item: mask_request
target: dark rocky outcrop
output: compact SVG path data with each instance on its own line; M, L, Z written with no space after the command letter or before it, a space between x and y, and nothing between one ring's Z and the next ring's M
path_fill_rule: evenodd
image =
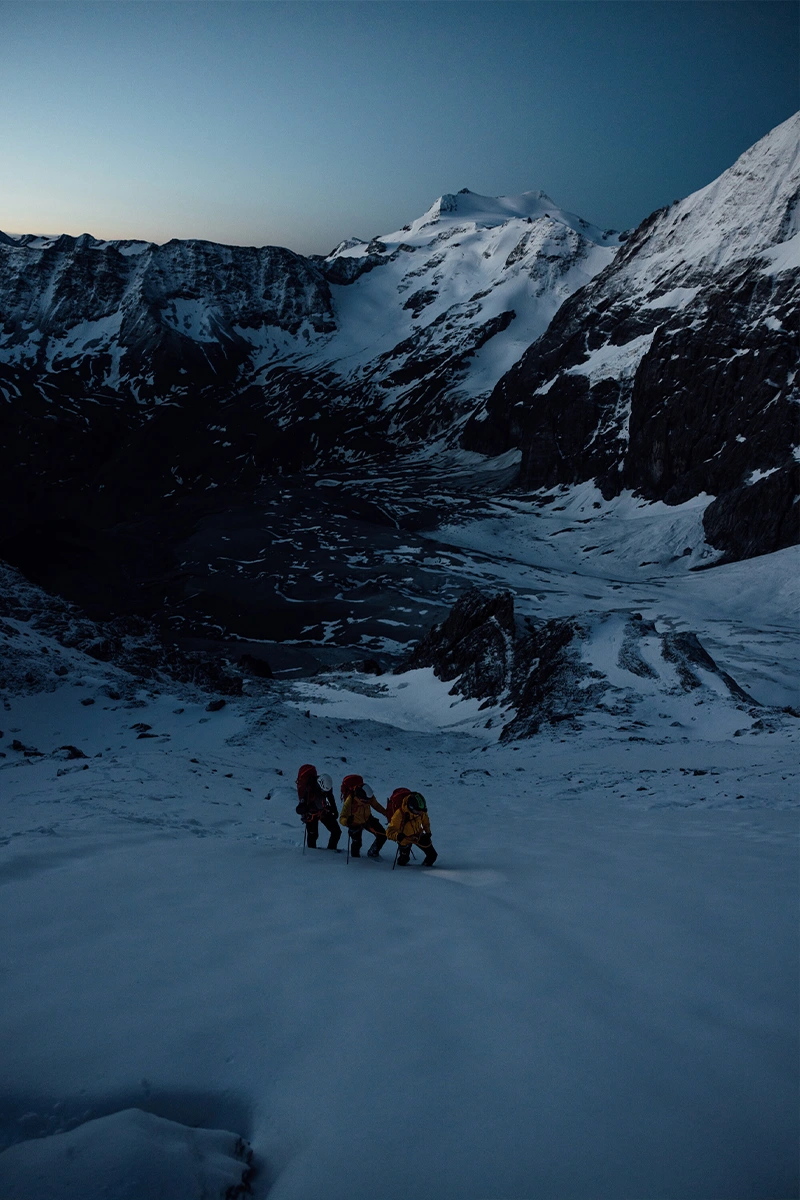
M512 592L489 594L473 588L459 599L443 622L433 627L394 670L398 672L431 666L439 679L455 682L450 693L483 700L485 707L498 705L516 710L511 720L503 727L503 739L535 734L544 720L555 724L576 714L565 706L565 696L583 673L571 643L582 631L574 620L550 620L534 626L529 622L521 625L516 621Z
M532 736L547 728L580 729L580 718L592 711L618 717L630 714L641 696L642 680L647 691L656 683L663 694L693 692L708 687L703 672L720 678L732 702L750 707L756 703L710 656L694 633L685 631L658 633L653 622L643 620L640 613L610 613L537 621L528 618L520 622L515 616L511 592L488 594L472 588L459 599L444 620L429 631L394 670L399 673L419 667L431 667L438 678L452 683L451 694L483 700L482 708L496 708L488 723L502 722L501 742ZM608 646L608 623L617 649L615 667L631 678L627 687L612 681L594 662L593 645ZM600 650L599 661L605 661L606 648Z
M433 667L437 676L446 681L458 679L456 691L467 697L497 701L509 684L514 660L515 625L513 597L509 591L490 596L475 588L461 597L441 624L434 626L400 663L395 672L424 667Z
M662 638L662 653L665 660L675 665L682 687L688 692L701 686L701 680L697 673L697 668L718 676L726 685L731 694L740 701L750 704L756 703L736 682L729 674L721 670L699 641L696 634L689 632L665 633Z
M580 643L586 631L579 621L569 618L550 620L529 630L519 641L516 648L510 693L515 713L502 729L501 741L536 735L544 724L554 726L575 722L577 717L593 705L605 691L605 685L596 683L585 686L590 668L581 660Z
M800 464L792 462L756 482L726 491L711 503L704 513L703 522L707 541L712 545L724 547L728 558L741 559L755 556L770 550L777 550L796 544L800 538L800 512L798 508L800 493Z
M248 653L244 653L238 660L238 664L239 668L249 674L259 678L273 678L273 672L269 663L266 659Z

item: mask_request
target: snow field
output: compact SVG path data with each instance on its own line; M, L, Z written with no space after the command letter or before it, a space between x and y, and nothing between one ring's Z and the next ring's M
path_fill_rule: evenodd
M258 1167L254 1194L272 1197L619 1197L767 1197L792 1193L794 1143L796 815L791 732L727 742L704 738L658 746L592 734L498 746L458 732L399 729L374 721L305 716L278 701L235 700L213 715L180 695L140 696L141 708L83 706L67 686L47 697L11 698L4 719L22 742L44 749L67 733L90 756L88 769L58 776L54 759L21 762L3 739L3 940L8 966L2 986L7 1078L14 1083L2 1131L7 1142L26 1140L26 1163L47 1164L56 1139L35 1137L133 1107L185 1125L227 1129L252 1141ZM391 870L390 844L379 863L303 849L292 784L301 760L333 773L362 772L382 800L401 782L426 793L440 862L432 872ZM102 1152L126 1163L128 1141L96 1126ZM147 722L164 740L137 740L132 723ZM186 1177L172 1159L167 1175L177 1197ZM0 1157L0 1181L18 1159Z
M764 705L796 703L796 550L689 575L682 562L650 578L635 577L639 539L677 544L700 508L660 513L623 498L597 511L592 489L577 489L546 509L518 501L531 523L530 543L487 537L487 522L460 524L464 571L485 585L510 584L521 611L541 616L578 614L588 631L580 652L613 685L608 706L513 745L496 742L502 714L456 697L427 670L376 677L333 671L295 682L260 684L214 713L190 687L141 685L113 667L62 647L21 617L8 618L0 634L8 646L0 741L0 1000L6 1086L0 1102L0 1196L41 1200L62 1176L83 1200L98 1200L107 1179L131 1180L134 1197L213 1195L242 1169L236 1139L254 1147L254 1196L274 1200L406 1200L621 1200L772 1200L797 1193L797 718L732 700L719 677L699 668L701 687L684 693L649 632L636 645L654 676L624 670L620 649L634 607L663 630L696 628L720 665ZM293 780L305 760L335 777L358 770L383 801L401 783L427 795L438 861L434 870L393 869L391 842L379 862L303 848ZM613 574L575 569L590 519L618 541ZM50 692L24 680L49 663Z

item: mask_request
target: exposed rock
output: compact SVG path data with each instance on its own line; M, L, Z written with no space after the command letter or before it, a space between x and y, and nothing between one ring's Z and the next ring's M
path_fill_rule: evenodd
M697 672L699 668L717 676L723 681L732 695L737 699L754 706L757 702L741 688L729 674L721 670L702 645L696 635L691 632L677 632L662 635L662 653L664 658L676 666L682 687L688 691L701 687L702 681Z
M232 672L228 661L212 653L184 650L173 643L164 642L153 624L141 618L120 618L106 622L92 622L76 606L33 585L11 567L0 562L0 614L31 625L31 629L53 638L63 646L88 654L100 644L109 651L108 665L142 681L177 681L225 695L241 695L243 677ZM70 672L65 663L51 671L37 649L35 656L24 638L10 622L4 622L0 634L0 664L7 666L7 684L22 692L51 690ZM119 686L104 683L99 689L99 694L118 701L131 680L122 675L115 680ZM95 703L94 699L86 697L80 703L87 705Z
M438 298L438 292L430 289L420 289L412 294L403 305L404 309L411 310L415 319L424 308L433 302Z
M341 257L327 258L314 256L311 260L317 265L328 282L337 285L346 285L352 283L361 276L371 271L376 267L386 264L387 258L380 254L368 252L358 257Z
M42 752L35 748L24 745L20 740L15 738L11 743L11 749L19 753L21 753L26 757L43 757Z
M395 673L422 667L433 667L437 676L446 681L457 679L457 684L452 690L464 696L497 701L509 684L513 665L515 630L513 596L509 591L490 596L474 588L459 599L444 622L434 627L395 668Z
M545 726L580 728L577 718L592 711L618 716L629 716L644 692L651 695L654 685L666 696L709 687L704 671L722 680L732 703L751 707L757 703L712 659L693 632L658 632L653 622L643 620L640 613L611 613L536 622L528 618L521 624L515 619L512 593L506 592L489 595L473 588L458 600L445 620L432 628L395 669L399 673L419 667L432 667L437 677L452 684L451 694L484 700L482 707L498 707L504 722L500 736L502 742L535 735ZM617 647L614 680L597 663L607 663L611 647ZM620 731L638 733L638 722L618 726ZM658 656L676 672L657 667Z
M800 464L793 462L753 482L723 493L708 506L703 517L706 540L712 545L726 549L723 561L747 558L781 549L797 543L800 538L800 513L797 508L800 494Z
M73 745L68 744L62 746L55 752L55 756L61 758L65 761L84 759L88 757L81 749Z
M246 672L259 678L273 678L273 673L270 665L267 660L251 654L247 653L241 656L238 660L239 667Z
M379 676L384 673L384 669L378 660L372 658L361 660L356 669L365 674Z
M578 679L586 673L570 643L581 634L580 627L572 620L554 620L520 630L515 619L512 593L504 592L491 595L474 588L460 598L444 621L429 632L398 665L396 672L431 666L439 679L455 681L450 693L483 700L488 704L513 707L517 712L503 730L503 739L532 735L544 719L554 722L574 715L565 704L566 695L571 694Z
M501 741L536 735L544 722L554 725L573 720L597 701L607 688L604 682L593 683L588 687L583 686L589 674L589 666L581 659L580 642L586 632L575 619L553 619L530 631L519 640L516 650L510 698L516 713L502 730Z

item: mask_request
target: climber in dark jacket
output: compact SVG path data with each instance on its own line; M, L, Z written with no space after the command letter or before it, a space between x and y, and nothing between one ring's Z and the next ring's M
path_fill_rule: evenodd
M306 839L309 848L316 848L320 822L330 833L327 849L335 850L342 832L337 823L338 813L333 792L333 782L328 774L318 774L316 767L310 764L304 764L299 770L296 783L299 802L296 809L306 827Z

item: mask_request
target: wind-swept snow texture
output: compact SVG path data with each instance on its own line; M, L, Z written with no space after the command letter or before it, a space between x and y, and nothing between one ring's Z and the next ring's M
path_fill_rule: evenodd
M376 678L341 670L296 682L249 680L246 693L209 712L208 693L170 679L146 681L81 651L35 589L25 588L1 620L3 710L0 746L0 934L7 968L0 980L4 1086L0 1106L0 1195L40 1200L61 1166L80 1200L94 1200L100 1180L118 1180L107 1195L122 1200L121 1182L148 1173L148 1196L214 1195L243 1168L247 1141L254 1150L252 1193L263 1200L407 1200L585 1200L773 1200L798 1194L797 832L797 709L796 550L691 575L624 580L574 573L592 494L564 500L561 566L528 564L485 523L457 526L465 572L515 584L518 611L549 619L579 613L587 627L586 666L611 688L573 724L547 721L533 739L499 743L502 711L456 694L428 668ZM361 772L383 802L399 784L421 790L428 800L438 861L434 869L391 869L391 843L378 862L303 848L293 780L307 760L335 777ZM741 700L712 672L687 691L659 648L660 638L689 628L753 699ZM642 638L624 646L634 608L642 614ZM633 507L618 519L634 526L654 517Z
M796 542L798 536L797 487L797 341L800 276L796 250L800 196L800 113L767 134L712 184L646 219L625 242L611 265L561 308L546 332L499 384L488 405L467 427L465 445L497 453L514 446L522 449L521 481L532 488L596 479L607 497L629 487L646 497L676 504L703 493L714 498L704 517L707 540L733 558L768 552Z

